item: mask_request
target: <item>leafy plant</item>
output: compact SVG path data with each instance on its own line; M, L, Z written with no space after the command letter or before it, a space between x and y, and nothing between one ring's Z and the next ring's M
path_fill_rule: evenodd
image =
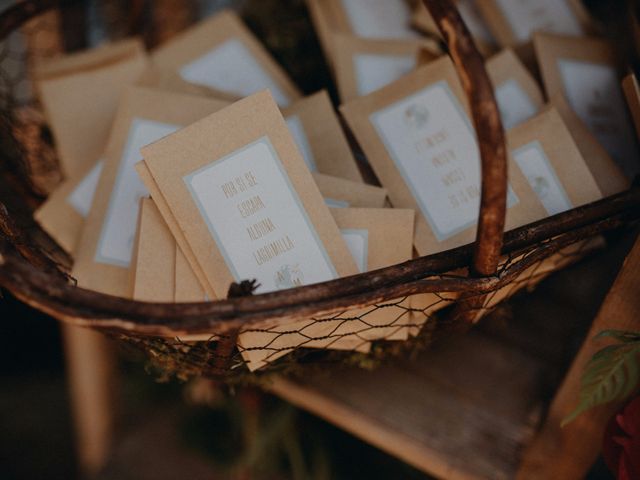
M640 380L640 332L613 330L605 330L598 334L594 339L607 338L613 338L617 343L607 346L595 353L586 366L581 381L581 388L578 407L562 421L562 426L566 425L590 408L617 400L625 400L636 388Z

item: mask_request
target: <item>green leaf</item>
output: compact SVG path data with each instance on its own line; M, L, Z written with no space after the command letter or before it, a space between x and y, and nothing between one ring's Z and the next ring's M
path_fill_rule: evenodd
M610 329L602 331L595 336L594 339L598 339L610 337L624 343L640 342L640 332L629 331L619 330L614 330Z
M596 353L587 364L581 380L581 389L578 407L562 421L561 425L564 426L572 421L578 416L590 408L617 400L622 400L629 396L635 389L640 379L640 367L638 359L640 352L640 341L606 346ZM605 331L597 336L613 336L610 331Z

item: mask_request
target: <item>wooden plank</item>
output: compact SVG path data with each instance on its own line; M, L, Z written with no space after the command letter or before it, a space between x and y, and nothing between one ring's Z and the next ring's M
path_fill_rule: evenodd
M561 422L577 405L581 376L587 362L595 352L607 344L608 340L592 340L601 331L607 329L640 330L640 240L636 240L636 244L627 258L597 317L593 323L588 335L566 376L552 403L543 427L533 443L526 451L518 477L522 480L560 478L564 480L580 479L584 477L600 452L603 434L607 421L620 407L620 403L612 403L589 411L564 428L559 427Z
M373 372L356 369L347 369L305 380L304 384L281 379L272 384L272 391L286 400L331 422L383 450L432 475L446 479L513 478L517 470L519 454L523 447L533 436L542 405L534 399L540 399L545 370L539 361L478 332L473 332L423 354L411 362L403 361L381 367Z
M62 329L72 412L74 424L79 468L82 474L90 477L95 475L105 466L112 447L115 418L115 405L117 378L115 353L109 340L100 333L76 326L63 325Z

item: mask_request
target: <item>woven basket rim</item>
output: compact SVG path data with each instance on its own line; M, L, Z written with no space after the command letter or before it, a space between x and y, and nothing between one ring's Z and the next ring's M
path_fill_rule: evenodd
M135 301L87 290L69 283L66 278L53 271L54 265L36 266L23 257L40 253L15 250L17 245L25 245L6 231L16 227L0 208L0 230L5 238L0 243L0 284L27 303L34 304L60 320L81 325L138 332L142 334L174 335L235 328L270 318L311 315L367 304L379 299L431 292L462 292L480 294L493 291L509 281L509 273L482 278L450 276L447 280L430 278L468 265L474 245L470 244L382 269L313 285L275 292L203 303L166 304ZM640 218L640 187L634 186L628 191L542 220L510 231L505 234L503 255L532 250L544 243L549 247L541 256L548 256L565 246L625 225ZM525 265L514 270L522 271ZM51 262L45 258L39 262Z

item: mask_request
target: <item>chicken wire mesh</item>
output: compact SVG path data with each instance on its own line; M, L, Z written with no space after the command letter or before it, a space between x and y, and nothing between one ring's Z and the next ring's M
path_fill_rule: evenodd
M374 368L381 362L400 356L411 356L429 347L434 340L460 331L460 324L453 319L451 310L455 307L458 294L443 292L408 296L354 310L340 311L328 316L315 317L287 323L273 321L269 324L258 324L219 334L213 332L190 337L165 338L109 332L113 338L147 352L149 368L162 380L174 377L183 380L193 377L221 378L230 383L243 383L256 381L273 374L295 375L332 365L355 365L365 368ZM572 263L603 246L602 238L596 237L567 247L547 257L533 261L526 268L522 268L537 249L505 257L501 262L497 278L522 269L511 281L488 292L466 294L467 300L477 298L482 301L480 307L470 307L473 320L478 321L485 315L521 291L533 288L551 273ZM433 276L442 279L466 278L461 273Z

